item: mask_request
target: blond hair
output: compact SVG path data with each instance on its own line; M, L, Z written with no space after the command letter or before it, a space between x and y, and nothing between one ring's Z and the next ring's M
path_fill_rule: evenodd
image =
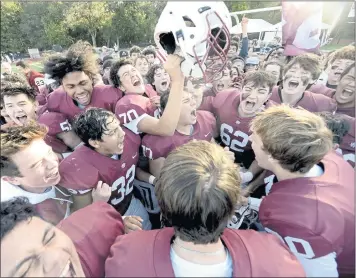
M47 129L46 127L35 122L31 120L31 122L23 126L16 126L10 127L1 133L1 156L8 157L29 146L34 140L39 139L43 139L47 133Z
M251 122L251 130L261 138L263 143L263 150L270 154L273 158L277 160L282 168L286 169L292 172L297 172L306 173L326 155L331 150L333 145L332 140L333 138L332 133L327 127L323 119L320 117L302 108L292 108L286 105L279 105L271 107L257 115Z
M331 64L335 62L335 60L342 59L355 61L355 53L356 49L355 46L349 45L348 45L334 52L330 61L330 65Z
M177 236L186 241L193 242L197 244L205 244L217 241L225 228L228 220L234 212L236 206L240 200L240 186L241 180L239 174L238 166L231 161L227 156L225 152L220 146L204 141L192 141L171 152L166 159L159 178L155 188L163 217L174 227Z
M311 53L304 53L293 58L284 68L283 75L285 75L295 64L299 64L301 68L302 68L306 71L310 72L312 76L312 79L315 80L319 77L322 70L321 62L320 58L316 55Z

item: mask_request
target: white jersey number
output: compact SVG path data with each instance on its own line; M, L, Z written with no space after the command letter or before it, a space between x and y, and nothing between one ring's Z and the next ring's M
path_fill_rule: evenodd
M70 124L68 120L67 120L64 122L60 123L60 126L63 132L66 132L71 130L72 129Z
M143 145L142 144L143 154L143 155L149 159L152 159L153 155L152 150L150 148Z
M243 148L247 145L249 140L249 136L241 131L236 131L234 132L233 128L229 125L223 123L220 128L220 132L221 138L225 145L230 147L233 150L239 152L244 152ZM231 135L235 136L237 138L241 137L240 141L236 139L231 140Z
M265 228L265 231L272 234L276 235L281 241L287 244L292 253L293 253L299 256L307 259L311 259L315 257L315 254L309 242L305 240L288 236L283 239L278 233L268 228ZM300 253L295 245L298 244L304 252Z
M112 190L113 192L117 190L119 197L111 199L111 204L115 206L116 205L123 201L124 197L132 192L133 188L133 182L135 175L135 165L133 165L127 170L126 175L126 177L121 177L114 182L112 186Z
M136 111L132 109L130 110L126 113L119 114L120 122L122 124L127 124L138 118L139 118L139 117ZM122 118L123 122L121 120Z

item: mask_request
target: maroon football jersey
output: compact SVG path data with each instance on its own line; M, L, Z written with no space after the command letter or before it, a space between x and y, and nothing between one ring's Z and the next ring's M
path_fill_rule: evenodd
M248 139L251 134L249 127L250 122L254 117L247 118L243 118L238 115L238 107L240 103L240 92L236 89L231 89L219 93L215 98L207 97L206 100L205 107L212 111L217 118L217 124L220 136L224 146L228 146L230 150L235 153L235 162L239 163L243 163L247 169L254 159L254 155L251 146L251 141ZM274 105L271 101L267 101L266 106ZM211 101L211 104L207 103Z
M165 136L145 135L142 141L143 153L147 158L152 159L156 159L162 157L166 158L170 152L180 146L185 144L193 139L198 140L202 140L210 142L213 137L214 130L216 129L216 121L214 116L210 112L204 111L197 111L197 122L193 126L193 133L189 135L182 134L176 130L173 136Z
M233 277L305 277L304 270L295 257L277 237L265 233L261 233L251 230L239 230L225 229L221 239L225 246L228 250L233 262ZM165 228L160 230L144 231L140 231L117 238L111 249L110 255L107 260L105 266L105 273L106 277L175 277L170 256L171 243L174 238L174 232L173 228ZM135 267L139 261L141 267Z
M96 202L75 212L67 218L60 222L57 227L65 233L73 242L80 259L83 270L86 277L105 277L105 262L110 253L110 249L117 237L124 234L124 225L120 214L108 204L104 202Z
M49 93L49 92L46 86L44 85L38 87L39 91L37 95L36 94L36 99L41 106L46 104Z
M335 89L329 88L327 87L323 84L314 84L316 85L312 85L308 90L309 91L316 94L321 94L326 96L330 98L334 98L333 97L335 93Z
M26 73L27 80L31 87L35 89L37 93L38 91L39 93L39 87L45 85L44 80L44 75L40 73L33 70L31 70L27 75Z
M316 94L309 91L305 91L302 98L294 107L298 107L299 106L311 112L321 112L326 111L331 112L335 112L337 108L337 104L336 104L335 100L332 99L326 96L320 94ZM272 94L270 99L274 102L279 104L283 103L281 99L281 91L280 87L275 86L272 91Z
M309 259L321 257L334 252L337 254L337 261L339 274L350 274L355 272L355 229L354 206L354 173L353 168L334 152L330 152L322 161L320 165L325 171L320 177L305 177L285 180L277 182L276 178L272 175L268 181L272 186L268 195L262 201L259 210L259 218L262 224L268 231L277 233L287 244L292 250L304 257Z
M98 182L102 181L112 187L112 193L109 202L112 205L123 215L126 211L131 201L133 190L133 183L135 176L136 165L138 161L139 155L140 137L124 129L126 133L125 137L123 153L119 159L105 156L83 145L75 149L72 154L65 158L60 164L59 169L61 177L60 184L67 189L73 194L84 194L96 187Z
M63 114L67 116L70 122L77 115L84 111L75 104L73 99L60 87L51 93L48 97L47 102L46 109L51 112L58 112ZM92 107L102 108L112 112L114 112L115 106L117 102L122 96L122 92L118 89L111 86L103 85L94 86L91 98L91 101L89 105L84 108L86 109Z
M337 152L343 156L344 160L345 160L350 163L351 167L355 167L355 118L344 115L347 120L350 126L350 128L348 132L343 138L341 143L339 147L336 151Z
M342 114L355 118L355 107L342 108L338 107L336 111L337 113Z
M38 117L38 123L45 125L49 130L44 139L45 143L50 146L54 152L58 153L62 153L70 151L67 145L63 141L56 137L57 133L66 132L72 130L72 128L67 118L64 114L54 112L50 112L46 111Z
M140 120L147 115L158 118L160 117L160 110L151 104L151 102L149 98L143 95L133 94L126 94L116 103L115 113L121 124L136 134L140 133L137 126Z

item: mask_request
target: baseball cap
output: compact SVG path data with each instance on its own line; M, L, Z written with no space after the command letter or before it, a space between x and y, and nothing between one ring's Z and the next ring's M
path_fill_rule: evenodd
M128 51L122 50L119 52L120 58L124 58L129 56L129 55Z
M259 63L259 58L257 57L250 57L246 59L246 64L258 65Z

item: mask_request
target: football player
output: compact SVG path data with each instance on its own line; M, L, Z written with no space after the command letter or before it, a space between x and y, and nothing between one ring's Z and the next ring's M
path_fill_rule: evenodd
M350 64L355 63L355 46L349 45L348 45L334 52L331 60L330 61L330 68L328 74L328 80L326 86L329 88L336 89L336 88L340 81L340 77L342 73Z
M129 51L129 54L132 61L136 60L135 59L141 55L141 48L137 46L132 46Z
M334 148L336 152L342 155L345 161L348 161L354 168L355 164L355 118L342 114L332 114L329 112L323 112L318 114L323 118L326 123L328 127L333 133L333 138Z
M81 143L81 141L71 128L71 126L65 115L59 113L47 111L39 116L37 114L38 103L36 99L36 95L34 89L24 83L19 83L20 80L16 80L16 76L10 78L14 82L3 83L2 86L1 92L5 108L9 116L14 123L10 125L17 125L21 126L33 121L46 125L48 127L48 131L44 139L47 144L52 147L53 151L59 154L64 154L72 150Z
M18 61L16 64L16 66L19 70L21 72L26 76L28 82L33 89L35 89L36 92L39 92L39 87L45 85L44 80L44 75L31 69L24 61Z
M165 64L165 69L170 76L171 82L170 96L165 110L160 118L160 110L154 105L152 105L148 94L141 75L138 70L134 67L129 60L121 60L115 63L111 69L110 74L113 85L125 93L124 97L119 100L116 105L115 114L124 126L136 134L144 133L156 135L167 136L173 135L178 122L181 105L181 101L183 92L184 78L180 68L181 58L176 55L169 55Z
M274 77L263 71L247 73L243 84L243 88L240 93L235 89L231 89L227 91L219 93L216 97L206 97L200 109L207 110L213 113L217 118L218 128L223 145L229 147L231 151L235 153L236 162L242 163L247 170L253 161L254 157L249 138L250 133L249 128L250 121L255 117L256 113L262 110L267 106L272 105L269 100L274 84Z
M11 127L1 134L1 202L20 196L28 197L31 203L35 205L38 212L42 218L51 223L56 224L66 216L69 215L71 202L69 199L70 194L57 186L60 179L58 168L59 163L57 157L49 146L45 143L44 138L46 134L46 128L35 123L28 123L27 125Z
M117 236L124 234L124 228L122 219L119 213L106 203L109 195L105 195L106 199L98 198L95 203L71 215L56 226L52 225L36 213L34 207L24 198L18 198L1 203L1 277L105 277L105 262L110 252L110 248Z
M337 108L336 112L338 113L347 115L354 118L355 116L355 63L352 63L346 68L340 76L340 80L335 91L328 95L335 100L337 104Z
M210 141L217 137L216 120L213 114L207 111L197 111L195 99L185 90L183 96L181 109L178 123L175 132L172 136L167 136L145 135L142 141L143 155L149 159L149 165L150 173L155 177L159 177L159 175L163 166L165 159L170 152L176 148L192 140L199 140ZM161 96L161 107L163 111L165 111L169 96L169 93L166 93Z
M277 103L284 103L295 107L300 106L311 112L318 112L327 111L334 112L336 109L336 102L328 97L320 94L315 94L307 90L306 90L309 85L314 83L318 78L320 74L320 68L319 59L316 55L308 53L309 54L302 54L293 58L284 68L283 79L279 87L274 87L271 98L271 100Z
M115 106L117 102L122 96L122 92L115 87L104 85L94 85L93 77L98 74L98 67L95 60L91 57L83 55L79 56L68 54L65 56L55 56L50 58L45 65L45 72L62 85L48 96L47 103L43 110L47 109L50 112L56 112L64 114L68 119L71 122L77 114L78 114L89 107L95 107L104 108L110 111L114 112Z
M322 118L303 109L290 108L286 104L272 107L261 113L252 120L251 127L252 133L251 137L253 149L259 166L272 172L276 175L270 180L268 194L262 201L259 208L259 218L266 231L277 235L286 243L302 264L308 277L334 277L355 274L355 231L354 194L354 172L351 166L332 150L332 133L327 127Z
M302 267L288 249L275 236L250 230L246 231L232 230L225 227L241 197L239 187L240 179L237 166L231 161L220 146L204 141L191 141L169 153L155 188L163 216L174 227L157 230L133 233L126 236L117 238L111 249L111 253L105 264L105 277L140 277L144 276L155 277L253 277L264 276L268 277L289 276L299 277L305 275ZM139 267L133 267L137 261L141 262Z
M155 91L156 91L159 96L168 90L169 90L171 81L169 75L164 68L163 65L159 64L158 65L154 64L156 65L151 66L146 76L148 84L150 84Z
M150 229L151 227L147 213L141 202L133 197L133 183L135 176L136 165L139 158L139 147L141 142L140 137L132 133L122 129L118 120L114 114L104 109L96 108L92 108L79 115L75 122L74 127L75 131L85 144L75 149L73 153L64 159L60 164L61 185L69 190L73 195L74 205L74 211L91 204L92 200L91 192L100 180L110 185L112 192L109 202L122 215L128 216L131 215L140 217L144 229Z

